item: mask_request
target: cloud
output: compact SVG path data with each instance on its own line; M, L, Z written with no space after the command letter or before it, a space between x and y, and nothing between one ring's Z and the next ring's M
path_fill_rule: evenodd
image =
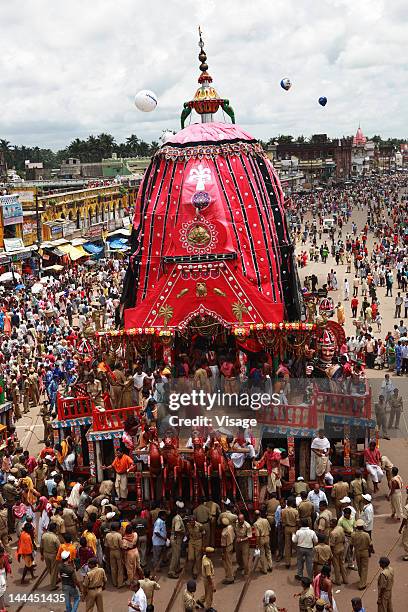
M405 63L407 5L405 0L326 0L322 3L311 0L230 0L201 2L176 0L155 0L150 3L132 0L71 0L68 4L46 0L20 0L18 12L11 2L2 7L2 53L0 57L0 89L2 93L0 136L16 144L63 147L76 137L84 137L91 133L112 132L119 142L132 132L148 140L158 139L163 129L178 129L180 112L184 101L191 99L197 86L198 68L197 24L202 26L210 71L220 95L228 97L235 110L237 121L257 137L265 139L280 133L306 134L325 132L333 136L354 133L359 120L366 134L380 133L384 136L406 136L408 79ZM159 97L159 105L154 113L142 114L133 105L134 94L141 88L153 89ZM290 77L294 85L288 93L278 86L283 76ZM320 95L328 96L328 105L323 109L316 103Z

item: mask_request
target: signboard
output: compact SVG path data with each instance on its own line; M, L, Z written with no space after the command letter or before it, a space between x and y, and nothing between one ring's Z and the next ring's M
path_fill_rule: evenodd
M6 252L8 253L12 253L16 251L18 251L25 248L22 239L18 237L19 238L4 238L4 247Z
M6 226L23 223L23 208L21 203L16 195L6 195L4 196L0 196L0 206L2 207L3 225Z
M31 258L32 257L32 253L28 251L28 252L19 253L14 255L12 254L11 253L11 258L12 262L15 262Z
M26 190L28 191L23 190L19 191L13 189L12 191L12 195L15 196L19 197L20 202L34 203L35 196L35 192L34 191Z
M50 228L52 236L58 235L62 237L63 229L61 225L51 225Z
M64 237L71 236L76 229L76 223L72 221L67 221L63 226L63 235Z
M101 223L100 224L94 225L88 228L84 237L91 238L100 237L105 224Z
M35 220L27 220L23 222L23 236L29 235L35 233L37 229L37 225Z

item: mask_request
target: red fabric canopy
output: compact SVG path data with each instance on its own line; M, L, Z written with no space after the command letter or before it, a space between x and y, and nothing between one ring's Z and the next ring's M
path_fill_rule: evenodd
M237 126L229 124L203 123L186 128L167 142L156 154L144 177L138 196L133 224L132 240L133 250L126 280L123 300L125 329L137 327L178 327L201 313L206 313L227 325L243 323L280 323L286 318L297 318L295 299L297 290L291 240L286 223L283 195L278 177L259 144Z
M223 324L277 323L283 320L283 304L277 304L253 289L252 285L238 270L234 270L234 264L224 263L204 267L192 266L190 271L174 264L171 271L163 276L153 295L135 308L125 310L125 329L144 327L164 327L166 321L168 327L181 327L197 316L209 315Z

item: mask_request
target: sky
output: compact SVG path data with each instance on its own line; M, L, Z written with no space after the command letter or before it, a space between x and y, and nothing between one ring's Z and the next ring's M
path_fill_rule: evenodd
M280 134L306 135L323 132L335 137L354 134L360 122L364 134L408 138L408 64L406 60L408 4L405 0L164 0L141 1L137 0L20 0L2 3L0 73L0 137L13 143L61 149L74 139L109 131L119 143L132 133L148 141L158 140L163 130L178 130L180 113L184 102L194 97L199 71L197 26L201 24L210 73L220 96L228 98L235 111L237 123L256 137L265 140ZM137 111L133 97L141 89L152 89L158 97L158 106L151 114ZM286 93L279 85L283 76L292 79L292 88ZM321 95L329 99L324 109L316 102Z

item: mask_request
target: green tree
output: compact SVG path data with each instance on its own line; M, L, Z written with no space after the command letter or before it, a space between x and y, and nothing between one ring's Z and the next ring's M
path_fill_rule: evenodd
M280 144L285 143L289 143L293 142L293 136L291 135L279 135L277 140Z

